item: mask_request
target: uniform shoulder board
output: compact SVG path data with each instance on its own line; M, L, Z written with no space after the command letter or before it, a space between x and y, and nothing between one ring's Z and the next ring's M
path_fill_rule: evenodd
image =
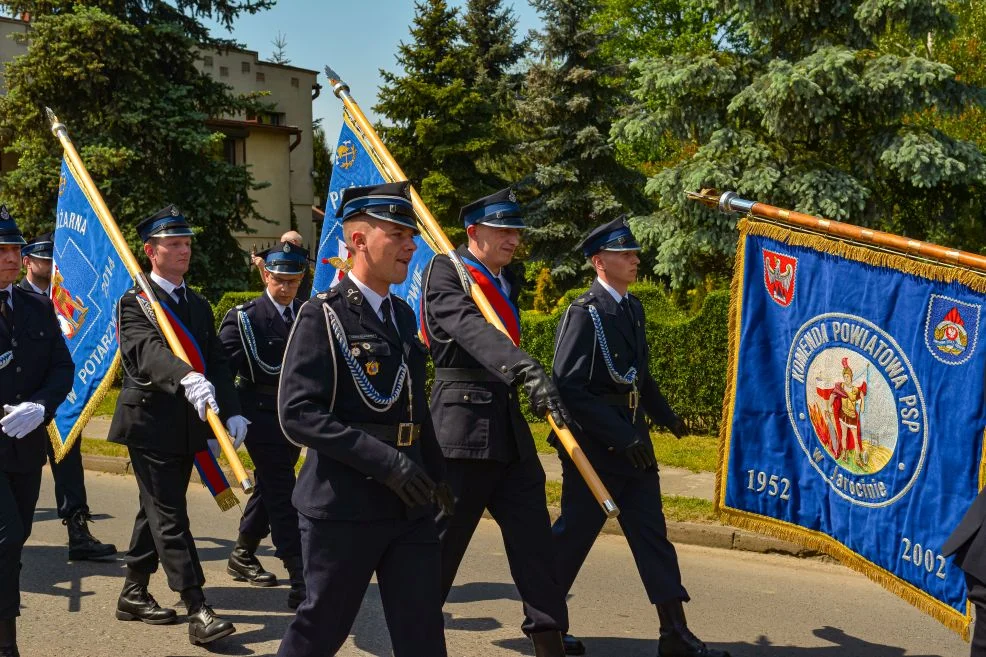
M578 305L583 306L593 299L591 292L586 292L581 295L575 299L574 303Z
M240 304L236 306L236 310L244 310L249 308L255 305L255 300L251 300L244 303Z

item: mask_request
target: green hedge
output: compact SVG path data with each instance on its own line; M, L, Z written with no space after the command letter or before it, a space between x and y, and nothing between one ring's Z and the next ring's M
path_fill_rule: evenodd
M260 292L254 291L246 291L242 292L226 292L213 307L217 332L228 311L236 306L256 298L260 295Z
M728 317L728 291L714 291L707 295L699 313L691 317L676 307L661 287L650 283L637 283L630 289L643 302L647 319L651 371L662 391L675 411L682 416L693 432L717 432L720 419L727 371ZM555 330L566 308L582 291L576 290L565 294L554 312L521 311L522 347L550 371L553 359ZM227 292L214 307L217 328L230 308L259 296L257 292ZM544 420L532 416L525 401L523 410L529 421ZM433 368L429 359L427 387L430 391Z

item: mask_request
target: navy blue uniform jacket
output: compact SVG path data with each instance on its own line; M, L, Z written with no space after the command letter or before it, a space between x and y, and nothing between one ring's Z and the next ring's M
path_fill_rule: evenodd
M556 335L553 368L554 379L565 404L576 422L576 437L594 467L599 470L628 475L640 474L621 452L635 439L640 438L652 449L644 412L656 423L670 427L679 421L660 391L649 370L649 348L645 335L646 323L643 306L637 297L629 295L633 318L632 323L612 296L597 280L588 290L571 304L559 324ZM602 395L630 394L632 385L615 382L610 375L598 344L588 306L593 306L599 314L615 370L623 376L632 365L637 367L640 402L635 421L629 405L622 407L610 404Z
M13 335L0 326L0 355L12 351L12 358L0 372L0 406L7 404L14 406L23 402L36 402L45 407L44 423L22 439L15 439L0 432L0 467L3 471L23 473L38 471L47 461L46 444L49 439L46 427L71 389L75 368L55 315L52 304L47 297L13 286L11 291L13 308Z
M424 397L426 349L417 337L414 312L403 300L391 296L401 338L397 343L387 333L376 313L350 278L344 277L336 286L305 303L298 314L285 351L278 398L279 421L285 436L295 444L309 448L291 499L296 508L310 518L355 521L402 520L432 514L431 504L409 509L394 492L383 483L393 472L399 450L424 468L436 483L444 478L444 463ZM345 332L347 348L376 390L389 397L403 357L410 375L398 400L384 412L371 407L364 401L329 324L329 309L335 312ZM358 422L395 426L403 421L421 424L420 438L410 447L397 447L351 425Z

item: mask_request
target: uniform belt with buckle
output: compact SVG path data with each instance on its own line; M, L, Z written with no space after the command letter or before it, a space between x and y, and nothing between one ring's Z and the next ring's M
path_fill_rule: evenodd
M349 426L368 433L383 442L401 447L410 447L420 438L421 424L407 422L395 425L371 423L354 423Z
M602 401L608 405L621 407L636 410L639 405L639 400L640 396L639 391L633 390L629 392L621 394L609 394L601 395Z

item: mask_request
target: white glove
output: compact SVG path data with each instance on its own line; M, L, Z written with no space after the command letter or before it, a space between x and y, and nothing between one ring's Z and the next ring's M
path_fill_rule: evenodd
M211 407L215 413L219 414L219 408L215 398L215 388L203 375L196 372L191 372L180 380L185 389L185 395L189 402L193 405L202 421L206 421L207 408Z
M236 415L229 418L226 423L226 428L233 440L233 446L234 450L238 450L243 443L247 434L248 426L251 422L243 416Z
M15 406L4 405L3 409L7 413L0 421L3 432L12 437L19 439L29 434L41 425L44 421L45 409L43 405L32 402L23 402Z
M210 439L207 439L208 448L214 457L218 458L220 454L220 448L218 440L214 438Z

